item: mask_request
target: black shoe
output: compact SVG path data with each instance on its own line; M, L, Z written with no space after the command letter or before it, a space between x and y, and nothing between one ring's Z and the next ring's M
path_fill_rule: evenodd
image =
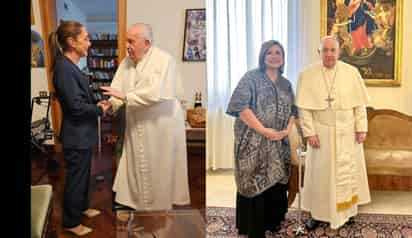
M269 230L273 233L278 233L281 229L281 225L279 225L275 226L273 229Z
M307 230L314 230L320 223L321 222L312 218L309 218L305 223L305 228L306 226Z
M112 210L115 211L120 210L124 211L125 210L134 210L134 209L127 206L125 206L116 202L113 202Z
M349 225L351 225L355 223L355 221L354 217L350 217L349 220L344 224Z
M280 224L278 225L267 227L266 226L266 230L273 234L275 234L279 232L281 228L281 225Z
M265 235L269 236L270 237L275 236L281 229L281 225L276 225L276 226L270 229L266 230Z

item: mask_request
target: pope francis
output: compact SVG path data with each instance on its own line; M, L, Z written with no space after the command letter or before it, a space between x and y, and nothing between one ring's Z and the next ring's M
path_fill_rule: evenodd
M339 44L337 40L330 36L322 38L319 51L322 61L309 66L300 73L297 88L296 104L299 110L303 133L308 142L304 180L304 185L302 193L302 207L311 213L312 218L305 225L310 230L315 228L320 221L329 222L332 229L336 229L347 222L353 222L353 217L358 213L358 205L369 203L371 199L368 185L366 168L362 144L366 137L367 127L366 105L369 98L362 78L357 69L350 65L338 60L339 52Z
M152 45L152 35L151 26L140 23L130 27L127 33L127 46L128 55L120 64L110 87L100 87L105 90L104 94L112 96L109 100L115 112L121 105L125 105L126 117L123 150L119 163L113 187L116 194L115 201L120 204L141 211L170 210L173 204L180 205L190 204L187 162L184 116L178 97L182 95L182 85L175 62L169 54Z

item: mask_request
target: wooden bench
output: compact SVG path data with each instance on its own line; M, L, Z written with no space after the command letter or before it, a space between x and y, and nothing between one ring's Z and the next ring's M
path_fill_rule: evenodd
M369 184L370 189L381 190L395 190L412 191L412 116L407 115L397 111L388 109L374 109L368 106L367 110L368 116L368 134L364 144L364 151L367 168Z

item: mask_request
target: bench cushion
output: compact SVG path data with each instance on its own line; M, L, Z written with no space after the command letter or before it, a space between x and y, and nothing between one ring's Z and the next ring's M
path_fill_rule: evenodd
M52 195L52 185L37 185L35 186L31 186L31 238L40 238L42 234L44 225L46 221L47 212L51 201Z
M412 176L412 150L402 150L380 149L372 149L368 148L364 150L368 174L381 175Z

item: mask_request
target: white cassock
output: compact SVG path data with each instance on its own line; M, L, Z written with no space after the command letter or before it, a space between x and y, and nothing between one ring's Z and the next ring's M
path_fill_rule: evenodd
M320 149L315 149L308 145L305 167L304 184L302 194L302 208L310 213L314 219L329 222L332 229L336 229L345 223L351 216L355 216L358 211L358 205L369 203L371 199L368 184L366 166L363 149L363 144L358 144L355 139L355 132L367 132L367 125L366 104L369 99L363 80L357 69L339 60L333 69L327 69L320 62L308 67L300 74L297 89L296 102L299 112L304 137L318 135L320 142ZM334 99L330 103L326 100L329 96Z
M182 92L182 86L180 76L177 70L175 61L169 54L153 46L136 65L128 56L121 62L110 87L116 88L126 94L126 117L123 149L114 182L113 189L116 193L115 201L140 211L171 210L172 204L181 205L190 204L184 115L178 97ZM115 112L122 104L121 100L111 97L110 101Z

